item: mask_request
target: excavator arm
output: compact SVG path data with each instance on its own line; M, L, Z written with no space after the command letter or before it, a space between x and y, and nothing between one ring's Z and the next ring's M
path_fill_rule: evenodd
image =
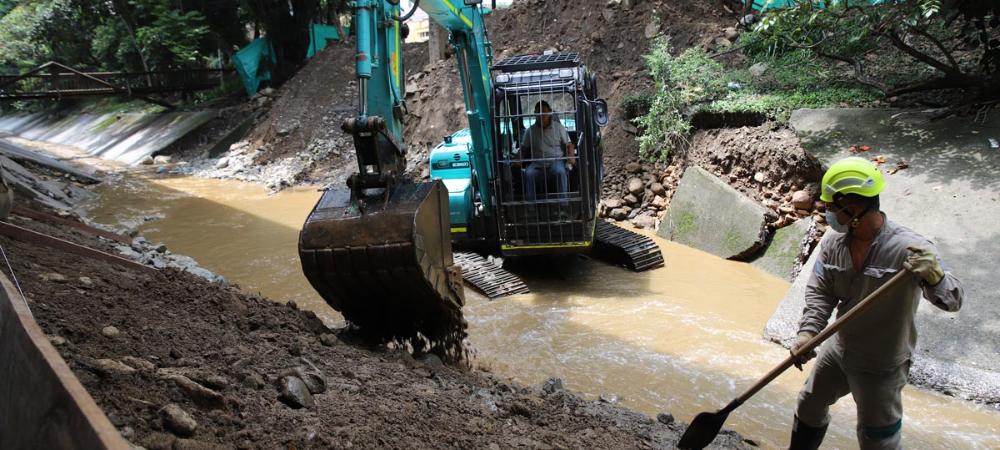
M347 190L327 190L309 215L300 234L299 251L304 274L321 296L364 334L385 341L407 341L418 351L431 350L456 359L465 331L460 309L464 302L461 274L453 260L449 227L447 192L441 182L413 183L404 178L407 149L402 136L405 111L404 65L402 47L403 21L398 0L353 0L358 98L358 114L344 123L342 129L354 137L359 172L349 177ZM490 52L479 2L468 0L421 0L414 5L426 11L432 20L450 31L450 41L455 48L473 143L472 160L481 192L489 192L488 183L492 177L489 156L493 146L490 116ZM492 213L492 197L483 195L483 214Z

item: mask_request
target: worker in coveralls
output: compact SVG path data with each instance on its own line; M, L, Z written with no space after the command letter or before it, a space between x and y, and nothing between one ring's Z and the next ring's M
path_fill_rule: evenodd
M963 289L958 279L944 270L933 243L911 230L890 221L879 209L879 194L884 188L884 177L872 163L862 158L851 157L835 162L823 176L821 198L826 206L826 220L833 232L822 244L805 293L805 306L798 333L792 348L793 353L823 329L835 308L842 315L886 282L900 270L908 270L914 275L910 281L897 285L867 311L846 324L821 350L811 373L799 394L791 439L790 449L817 449L821 443L830 420L829 407L842 397L851 393L857 405L857 438L861 449L901 449L902 402L901 391L906 382L917 337L914 319L921 295L938 308L956 312L962 305ZM797 367L817 355L810 352L797 360Z

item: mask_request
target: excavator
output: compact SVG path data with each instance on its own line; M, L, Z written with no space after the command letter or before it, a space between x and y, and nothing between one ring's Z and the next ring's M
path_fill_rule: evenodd
M523 282L483 255L512 256L593 253L638 271L663 264L662 255L653 240L602 221L597 215L603 171L601 129L608 121L607 103L598 97L597 78L575 53L545 53L510 57L494 63L483 17L491 11L478 0L414 0L411 10L402 15L400 0L352 0L358 103L357 115L345 121L341 128L353 137L359 171L347 179L347 190L327 189L309 215L299 235L299 254L305 276L322 297L351 323L385 340L420 340L421 344L453 342L465 336L455 332L464 302L463 279L491 298L528 291ZM468 128L453 133L429 153L430 182L413 182L404 176L408 148L403 140L406 91L402 43L408 28L405 22L420 7L431 20L448 31L465 103ZM561 148L575 150L556 157L525 149L531 127L552 126L563 129Z

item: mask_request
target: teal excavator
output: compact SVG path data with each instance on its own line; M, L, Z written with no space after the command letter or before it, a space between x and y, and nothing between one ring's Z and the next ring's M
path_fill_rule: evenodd
M483 16L490 11L480 0L415 0L411 10L403 16L398 0L352 0L358 99L358 114L344 123L342 129L354 138L359 171L348 179L346 190L327 189L306 220L300 234L299 251L304 274L321 296L350 322L383 339L411 340L416 337L430 343L462 338L453 334L464 304L463 279L491 297L528 291L522 282L480 254L509 256L592 252L604 255L637 271L662 264L662 256L652 240L601 221L597 216L603 167L600 129L608 122L607 104L597 96L597 80L575 53L548 53L510 57L494 64ZM402 42L408 32L405 22L420 7L432 21L447 30L464 96L468 127L449 136L429 154L431 182L414 182L404 177L407 149L402 133L406 107ZM532 146L554 137L562 152L538 152ZM541 131L540 138L530 139L531 128ZM464 251L453 254L453 245ZM542 131L555 127L560 133Z

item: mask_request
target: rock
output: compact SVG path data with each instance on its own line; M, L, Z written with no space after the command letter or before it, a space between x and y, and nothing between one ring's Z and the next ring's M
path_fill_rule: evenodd
M621 208L616 208L611 210L607 216L615 220L624 220L628 214L628 210Z
M443 367L444 363L438 355L432 353L428 353L419 358L418 361L429 367L438 368Z
M627 186L628 192L632 194L637 195L641 193L645 190L645 186L643 182L640 178L635 177L630 179Z
M282 372L279 378L290 377L295 377L300 379L305 385L310 394L319 394L325 392L327 389L327 384L324 378L316 371L307 371L305 367L301 366Z
M252 389L256 390L262 388L266 384L262 376L256 373L251 373L243 378L242 382L243 386Z
M667 207L668 202L666 198L662 196L656 195L651 202L651 205L658 209L663 209Z
M603 205L609 210L621 207L624 202L620 199L613 198L611 199L606 199L602 200Z
M806 210L798 209L796 209L794 213L800 217L805 217L811 215L811 212Z
M286 376L280 379L279 399L287 405L296 409L313 406L314 402L307 386L300 378L293 376Z
M198 427L198 423L185 411L178 405L172 403L167 405L160 411L166 428L180 436L191 436Z
M619 397L615 394L601 394L598 399L602 402L612 404L618 403L619 399Z
M85 276L81 276L78 280L85 286L92 286L93 282L91 278Z
M766 179L766 174L762 172L756 172L753 177L755 181L759 183L763 183Z
M628 204L631 205L635 205L639 200L636 196L632 194L629 194L625 196L623 200Z
M652 216L648 215L639 215L632 221L633 225L638 228L645 229L651 229L655 228L656 222L656 218Z
M770 243L762 255L754 260L751 264L780 278L791 280L802 250L802 242L809 232L811 220L799 220L787 227L789 221L783 217L774 222L777 229L774 233Z
M217 169L223 169L227 167L228 167L229 163L230 162L228 157L223 157L219 159L215 165L216 170Z
M275 89L271 87L267 87L260 91L261 95L269 97L273 97L276 93Z
M778 212L782 214L790 214L794 213L795 209L793 206L785 204L778 207Z
M90 364L92 368L97 370L100 372L109 374L111 373L127 375L135 372L135 369L121 362L111 359L96 359Z
M734 41L739 37L739 33L735 27L728 27L724 29L724 37L730 41Z
M812 209L813 205L813 199L811 195L807 191L803 190L799 190L792 193L792 197L791 202L795 209L804 210L808 211Z
M162 368L157 371L157 376L163 379L172 381L190 398L197 404L213 408L222 408L225 404L225 399L221 394L198 383L188 377L177 372L176 368Z
M610 9L605 9L602 11L602 15L606 21L610 22L613 20L614 16L614 11Z
M57 335L47 335L47 337L52 345L54 346L58 346L65 345L66 341L66 339Z
M656 420L661 423L667 425L673 424L675 420L672 414L666 413L660 413L656 415Z
M718 48L724 48L729 47L733 44L732 43L729 39L723 37L719 37L714 40L714 45Z
M654 21L647 24L644 30L644 37L647 39L651 39L655 37L659 33L660 27L658 22Z
M766 216L769 210L698 166L691 166L685 172L673 196L665 217L658 230L658 236L711 253L723 258L741 260L756 254L765 245L768 236Z
M152 432L141 441L144 447L149 450L173 450L173 446L177 439L174 435L168 433L156 432Z
M133 368L139 370L155 370L156 366L151 362L142 358L135 357L131 356L125 356L120 358L123 363L128 365Z
M101 334L108 338L112 338L117 337L120 333L119 329L113 326L106 326L101 330Z
M167 155L158 155L154 157L154 164L159 165L165 164L169 164L171 162L172 158L171 156Z
M421 170L421 176L420 174L421 179L425 179L429 178L430 172L429 173L429 168L425 167Z
M630 162L625 165L625 169L628 173L637 174L635 173L640 173L642 170L642 165L636 162Z
M339 344L339 339L334 335L330 333L325 333L320 336L319 340L323 346L335 346Z
M143 158L140 162L141 165L153 165L155 162L153 157L147 155L147 156Z
M67 277L58 273L51 272L47 273L38 274L38 278L44 282L56 282L61 283L67 281Z
M666 194L666 190L662 183L657 182L653 182L650 186L650 189L653 193L654 194L658 196L665 196Z
M764 62L759 62L754 64L748 69L751 74L756 77L761 77L768 69L768 64Z
M550 377L542 383L542 391L547 394L551 394L564 389L563 383L561 379L557 377Z
M164 244L159 244L154 250L158 253L162 254L166 252L167 250L167 246Z

